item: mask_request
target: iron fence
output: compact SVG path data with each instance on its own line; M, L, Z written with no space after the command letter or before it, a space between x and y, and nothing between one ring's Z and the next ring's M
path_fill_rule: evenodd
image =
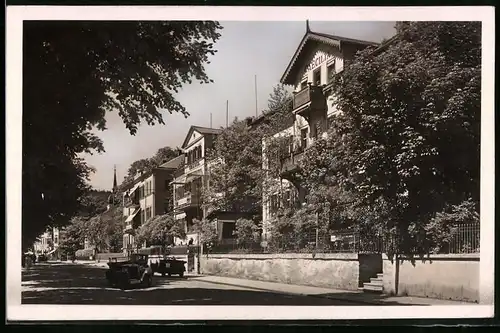
M237 242L233 244L215 244L206 248L205 252L217 254L234 253L387 253L398 249L398 239L395 235L387 236L382 236L367 232L362 232L356 229L342 230L331 231L327 234L316 234L316 232L310 232L303 236L303 241L298 245L290 235L285 235L268 243L268 246L262 247L260 243L255 242L247 243ZM428 252L443 254L480 253L480 248L479 244L480 238L480 227L479 223L471 223L469 224L459 224L452 227L451 234L448 238L449 240L441 245L438 250L433 249Z
M451 254L476 253L480 253L480 223L468 223L466 224L460 224L454 227L450 239L449 243L445 246L443 250Z

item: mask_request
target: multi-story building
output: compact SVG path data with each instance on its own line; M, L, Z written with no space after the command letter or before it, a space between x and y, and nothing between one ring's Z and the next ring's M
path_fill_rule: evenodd
M185 225L186 239L176 239L174 243L179 244L191 243L197 246L198 242L198 234L194 231L193 220L196 219L201 220L208 214L202 206L201 200L203 187L208 185L207 173L208 174L207 152L213 148L216 139L221 130L197 126L191 126L181 147L183 154L183 165L175 172L174 189L174 208L175 218Z
M61 240L61 233L58 227L53 227L47 229L43 234L39 236L37 240L33 245L33 249L35 254L44 254L53 257L57 257L57 251L59 247Z
M356 52L370 46L377 46L377 43L312 32L307 24L307 30L281 79L281 83L293 87L293 108L292 112L295 118L293 125L274 135L288 138L287 152L280 157L281 171L280 179L276 181L276 189L268 188L263 194L263 235L265 240L268 236L268 222L281 205L302 205L306 194L299 180L295 177L298 164L304 151L318 138L325 135L331 122L338 111L334 102L332 80L335 74L341 72L354 58ZM264 163L263 167L267 167L268 160L264 153ZM267 140L263 140L264 147Z
M136 244L134 235L136 230L146 221L156 215L162 215L171 212L171 207L169 207L170 185L173 179L173 175L185 157L181 155L166 162L149 172L145 173L139 173L135 176L133 181L125 185L123 196L123 214L126 218L125 222L126 224L123 237L123 248L126 253L144 245L142 244Z

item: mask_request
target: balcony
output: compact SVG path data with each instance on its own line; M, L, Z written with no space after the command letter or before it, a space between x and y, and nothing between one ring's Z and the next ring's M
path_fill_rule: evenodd
M303 150L299 150L282 159L281 160L281 177L290 181L293 183L297 182L296 181L295 176L298 170L299 170L299 166L298 165L301 160L303 157Z
M326 98L323 93L323 88L320 86L315 86L309 85L293 95L293 110L298 114L304 117L309 121L310 113L313 110L322 110L326 112ZM296 110L300 109L300 111Z
M140 218L141 214L141 209L137 208L132 214L128 216L125 222L125 226L124 231L126 233L131 233L141 225L141 220Z
M186 193L184 197L181 198L176 201L176 208L179 209L185 209L197 206L200 204L200 195L197 193Z
M139 207L139 201L138 199L134 197L130 198L131 197L125 197L124 204L125 207L128 208L135 208Z
M202 160L204 159L199 159L185 166L185 173L187 173L194 169L198 167L202 164Z

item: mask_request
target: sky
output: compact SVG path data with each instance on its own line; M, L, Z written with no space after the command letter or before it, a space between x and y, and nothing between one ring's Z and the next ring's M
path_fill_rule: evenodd
M164 114L165 124L150 126L144 123L140 126L135 136L131 136L116 112L109 112L106 117L107 130L96 132L103 141L105 152L91 155L87 154L83 155L88 164L97 170L91 177L90 183L95 189L111 190L113 182L113 169L116 164L117 182L121 183L131 163L139 159L152 157L158 149L167 146L174 148L181 145L191 125L210 127L210 114L212 114L212 127L217 128L226 125L226 101L228 101L229 123L236 117L240 119L256 115L255 100L255 74L257 78L257 109L259 113L267 107L267 101L273 87L278 84L281 77L306 31L306 22L294 22L223 21L221 35L214 48L219 51L209 59L211 63L205 65L206 73L215 82L208 85L195 82L185 86L176 96L179 102L185 106L190 115L187 119L181 114ZM395 34L394 22L369 22L365 21L351 22L332 21L328 22L317 22L312 21L309 26L312 31L332 34L345 37L377 42L390 38Z

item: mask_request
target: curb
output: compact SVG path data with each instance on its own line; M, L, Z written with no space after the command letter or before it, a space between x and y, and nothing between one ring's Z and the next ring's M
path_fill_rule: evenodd
M200 280L200 281L208 283L238 287L242 287L248 289L260 291L264 291L276 294L287 295L296 295L308 297L312 297L326 299L336 300L354 303L358 304L379 305L384 305L383 302L370 301L364 300L356 300L340 297L327 296L323 296L312 294L278 291L271 289L255 287L248 286L240 284L224 282L214 281L208 281ZM195 280L197 278L191 278Z

